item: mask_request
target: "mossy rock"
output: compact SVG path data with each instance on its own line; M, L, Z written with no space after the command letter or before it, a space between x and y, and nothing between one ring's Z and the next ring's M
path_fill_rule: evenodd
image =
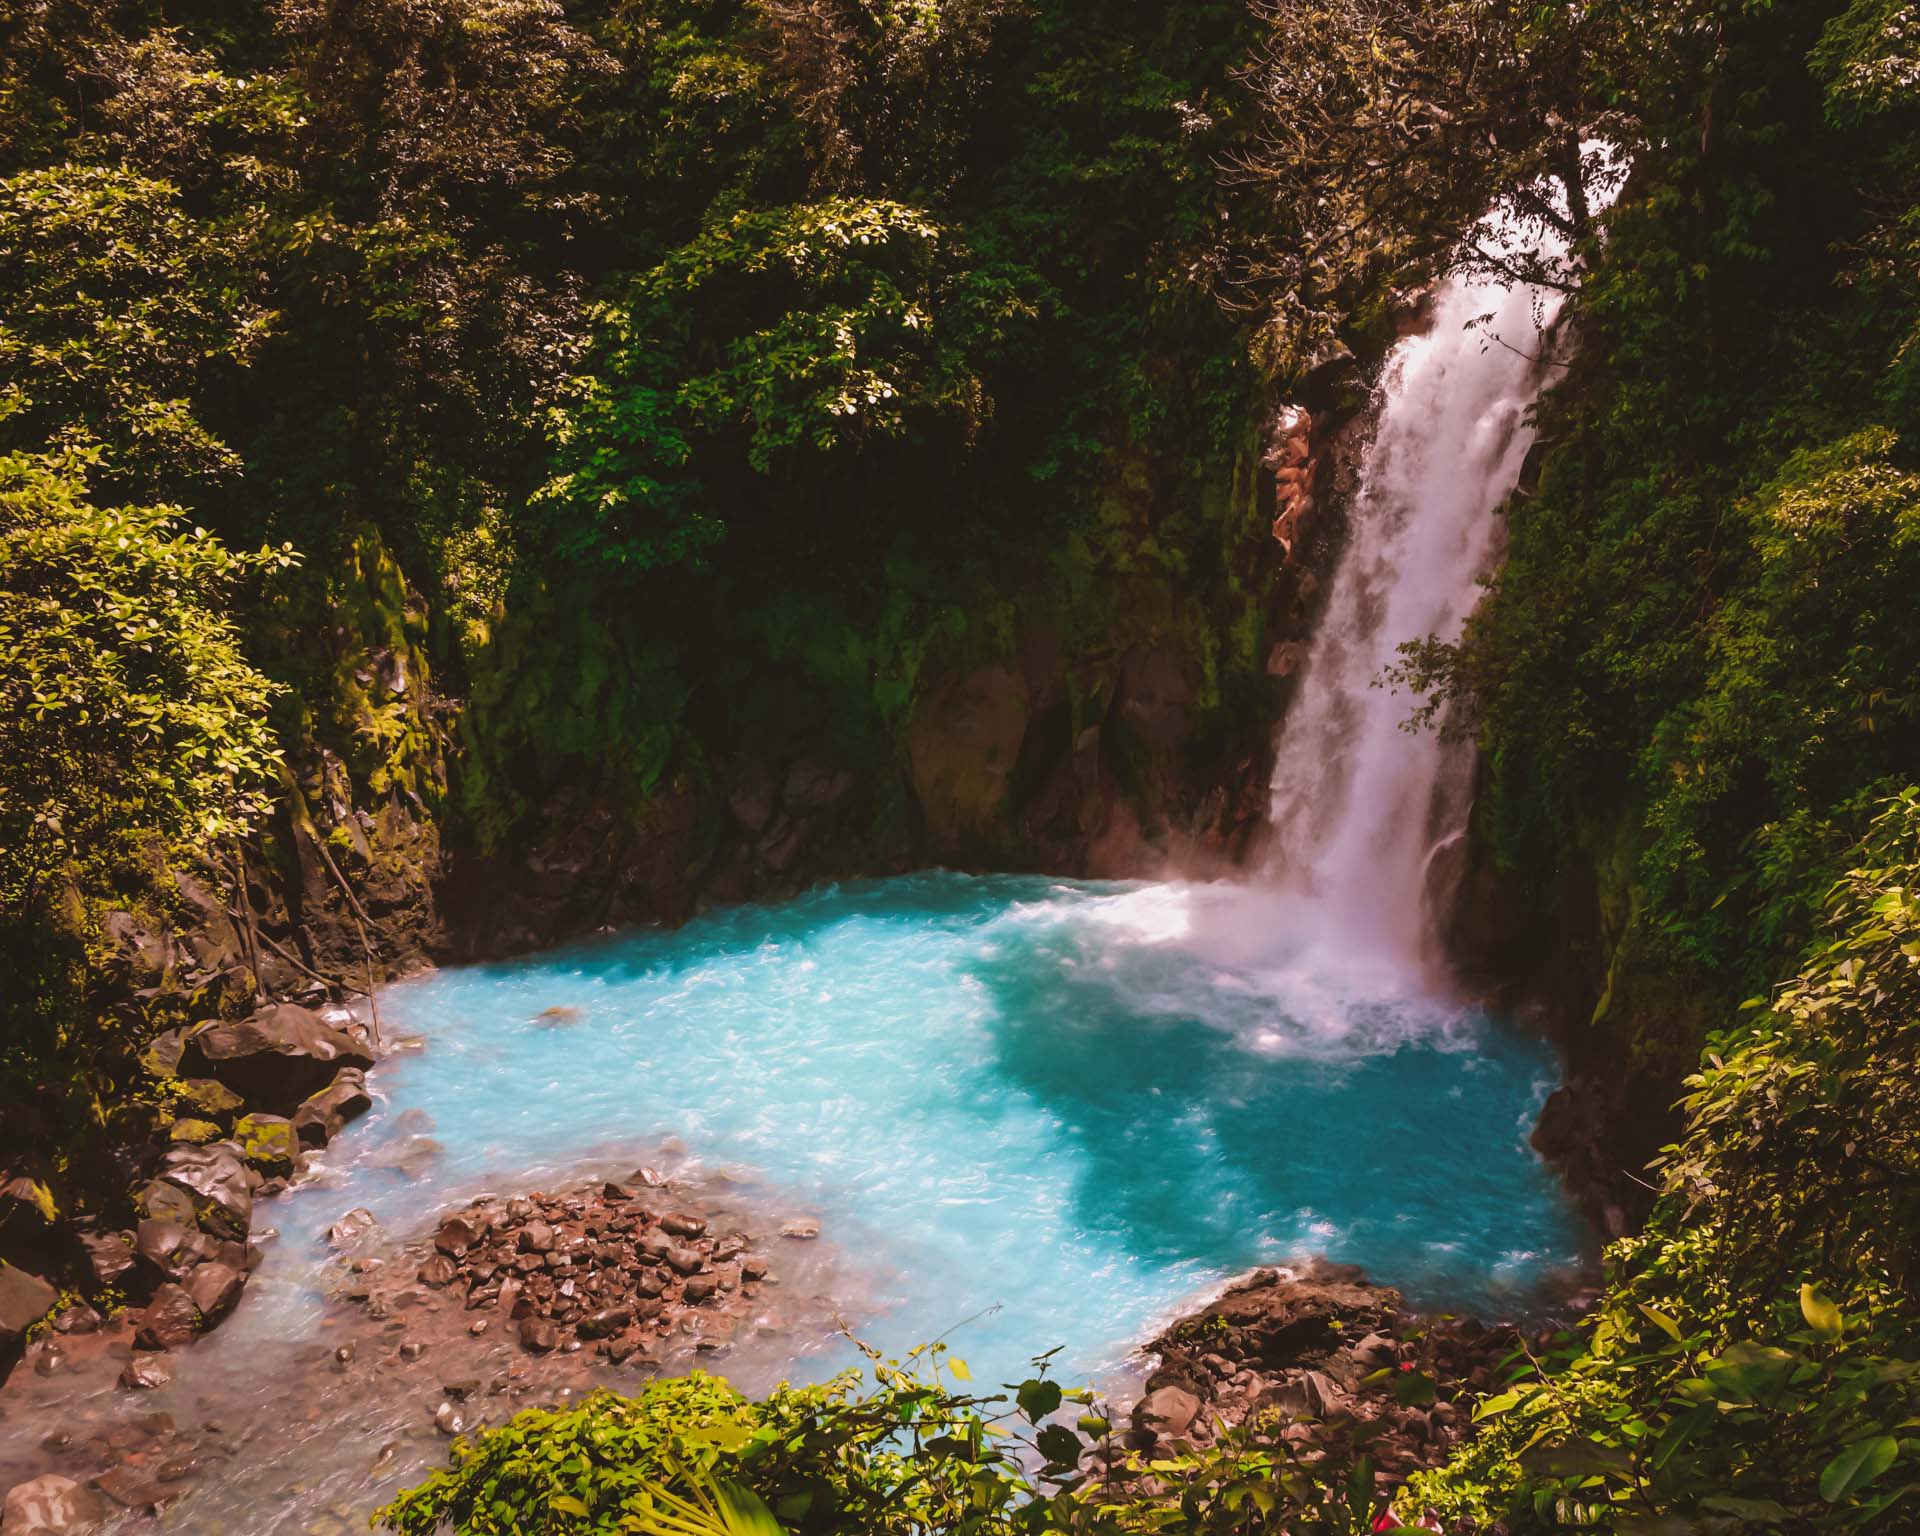
M184 1045L184 1030L169 1029L156 1036L141 1052L139 1058L142 1068L151 1076L162 1079L170 1079L176 1076Z
M221 1138L221 1129L217 1124L203 1119L184 1117L173 1121L168 1132L171 1141L198 1145L206 1144Z
M179 1106L192 1110L201 1118L225 1120L244 1107L244 1101L241 1096L217 1081L208 1078L182 1079L176 1085Z
M269 1176L289 1177L297 1171L303 1160L302 1150L292 1123L288 1118L267 1114L248 1114L235 1123L232 1139L246 1162Z

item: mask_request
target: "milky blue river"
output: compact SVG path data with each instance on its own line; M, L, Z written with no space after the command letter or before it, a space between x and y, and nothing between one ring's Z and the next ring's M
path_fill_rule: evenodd
M1525 1143L1554 1071L1545 1045L1288 933L1299 909L1245 886L1097 885L938 873L823 890L784 905L719 911L675 932L628 932L518 962L443 971L386 995L387 1028L425 1036L426 1048L378 1074L389 1110L424 1110L444 1151L419 1181L399 1183L368 1167L331 1196L416 1226L435 1202L523 1170L560 1169L600 1147L671 1134L701 1163L746 1169L795 1214L818 1218L825 1241L857 1255L875 1290L857 1326L889 1348L962 1328L955 1343L990 1372L1057 1345L1082 1373L1113 1366L1147 1325L1208 1281L1254 1264L1315 1252L1358 1264L1430 1306L1510 1313L1554 1270L1577 1263L1580 1236L1551 1175Z

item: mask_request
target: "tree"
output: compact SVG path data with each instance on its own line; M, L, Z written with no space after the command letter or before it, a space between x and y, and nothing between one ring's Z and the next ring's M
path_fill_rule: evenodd
M278 756L265 714L274 686L243 659L237 631L219 602L245 575L293 565L291 549L237 554L170 506L95 506L82 476L99 462L97 452L56 457L0 455L0 910L15 919L35 913L71 872L126 854L129 844L156 841L163 853L185 853L245 831L266 808L265 793Z
M187 216L174 185L115 167L65 164L0 180L0 379L0 445L28 452L103 444L111 451L95 472L142 495L183 495L232 478L240 468L236 453L203 424L198 402L222 367L244 364L271 326L271 314L258 302L259 274L246 261L243 238L232 230Z

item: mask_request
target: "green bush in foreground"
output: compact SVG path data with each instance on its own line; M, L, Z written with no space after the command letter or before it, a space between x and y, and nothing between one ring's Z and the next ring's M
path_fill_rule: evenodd
M1182 1446L1146 1464L1138 1492L1094 1478L1082 1463L1091 1456L1127 1461L1091 1392L1064 1389L1041 1374L1018 1385L1009 1397L966 1395L967 1365L933 1344L896 1363L871 1354L875 1386L865 1392L857 1370L815 1387L782 1386L758 1403L704 1373L655 1382L632 1399L600 1392L571 1410L523 1412L501 1428L455 1443L455 1462L375 1517L401 1536L428 1536L447 1527L466 1536L521 1536L525 1533L635 1533L639 1536L923 1536L1012 1536L1016 1533L1256 1533L1282 1530L1312 1536L1392 1530L1364 1451L1365 1431L1343 1429L1302 1448L1269 1436L1273 1421L1228 1433L1203 1452ZM1074 1426L1050 1421L1068 1403L1083 1409Z

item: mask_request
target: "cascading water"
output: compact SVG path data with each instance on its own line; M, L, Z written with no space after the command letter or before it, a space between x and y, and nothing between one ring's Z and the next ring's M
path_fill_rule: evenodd
M1376 396L1375 432L1362 462L1350 518L1350 536L1278 744L1273 780L1270 879L1303 897L1314 928L1391 966L1422 967L1430 958L1433 856L1462 833L1470 807L1471 747L1433 732L1407 733L1408 700L1379 682L1403 643L1429 636L1455 641L1500 553L1505 529L1495 511L1515 487L1533 436L1528 413L1543 383L1542 340L1559 306L1558 295L1461 271L1440 284L1426 333L1401 340L1388 359Z

